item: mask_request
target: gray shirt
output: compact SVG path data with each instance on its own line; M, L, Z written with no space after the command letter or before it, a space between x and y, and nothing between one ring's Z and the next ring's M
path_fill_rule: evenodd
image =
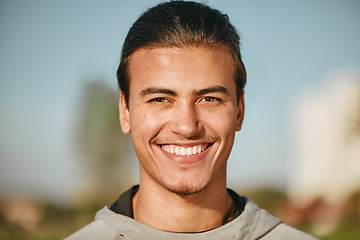
M285 224L280 220L270 215L264 210L258 208L256 204L246 197L242 197L246 202L244 210L240 215L224 225L214 229L203 232L195 233L176 233L163 231L150 227L124 215L118 214L105 207L97 213L94 221L64 240L116 240L125 239L129 240L142 239L186 240L201 239L223 239L254 240L258 239L265 240L279 240L283 239L300 240L314 240L315 238L307 234L293 228Z

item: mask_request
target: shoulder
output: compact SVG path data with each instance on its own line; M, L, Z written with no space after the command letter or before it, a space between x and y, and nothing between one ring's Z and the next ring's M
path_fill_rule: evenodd
M71 235L64 239L67 240L111 240L116 239L118 238L113 238L117 235L118 231L112 225L112 224L107 221L98 217L95 217L95 220L77 231ZM108 209L105 207L97 213L97 216L107 214Z
M259 238L263 240L278 239L283 239L302 240L314 240L318 239L306 233L289 226L283 223L278 225L268 233L261 238Z
M279 219L271 215L266 211L259 208L249 197L242 196L245 200L246 204L243 213L243 221L247 223L246 225L250 234L251 232L252 239L259 239L263 240L278 239L307 240L315 240L316 238L308 234L289 226L285 224Z
M105 240L110 239L108 240L113 240L115 235L116 235L116 230L114 229L109 225L105 222L101 220L94 220L94 221L85 226L74 233L65 239L66 240Z

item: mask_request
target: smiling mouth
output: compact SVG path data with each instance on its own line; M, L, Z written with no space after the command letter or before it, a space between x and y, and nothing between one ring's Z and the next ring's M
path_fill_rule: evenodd
M212 144L213 143L207 143L205 144L201 144L189 147L184 147L176 145L159 145L163 150L169 153L171 153L178 156L190 156L199 154L209 148Z

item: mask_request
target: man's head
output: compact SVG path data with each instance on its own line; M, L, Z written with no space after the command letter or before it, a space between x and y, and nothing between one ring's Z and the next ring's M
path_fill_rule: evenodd
M146 47L154 48L161 47L175 47L179 48L190 47L224 47L231 53L233 61L234 79L236 84L237 100L239 100L244 88L246 81L246 71L243 63L241 59L239 44L239 36L227 16L216 10L202 4L193 2L173 1L160 4L143 13L130 29L124 43L122 53L121 60L117 72L118 83L128 106L129 98L129 90L130 82L128 70L129 66L129 61L133 53L137 50Z
M227 17L219 12L197 3L181 2L169 2L151 9L141 16L132 27L125 41L122 58L118 72L118 77L121 87L119 105L121 126L124 133L131 133L133 145L140 163L140 185L150 188L159 187L178 194L193 194L208 189L226 188L226 165L233 143L236 131L241 129L244 111L244 100L242 92L245 82L245 69L241 61L238 43L239 38L235 30L230 24Z

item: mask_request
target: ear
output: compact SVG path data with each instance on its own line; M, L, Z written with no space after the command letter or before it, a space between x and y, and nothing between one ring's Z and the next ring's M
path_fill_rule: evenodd
M123 93L124 92L120 92L119 97L119 118L121 127L124 134L128 134L131 132L130 125L130 117L128 108L126 104L125 97Z
M244 107L245 109L244 102L244 93L242 93L239 99L239 102L237 108L237 112L236 127L236 131L240 131L241 130L244 117Z

